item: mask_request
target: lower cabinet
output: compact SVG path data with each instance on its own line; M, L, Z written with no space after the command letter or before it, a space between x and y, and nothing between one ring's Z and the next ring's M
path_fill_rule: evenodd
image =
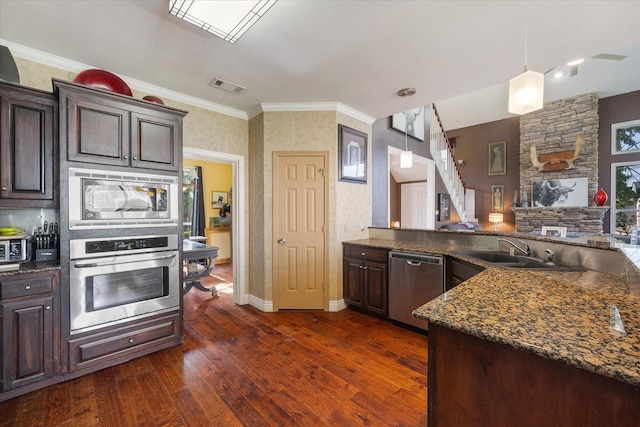
M165 348L179 344L182 340L181 323L181 313L179 310L171 313L155 316L146 320L138 320L118 327L114 327L76 337L72 336L68 343L69 361L68 369L70 374L85 370L90 372L110 366Z
M345 301L348 306L373 314L387 318L388 314L388 250L382 249L374 249L362 246L344 246L343 266L344 294Z
M2 392L9 391L24 386L40 382L53 377L59 373L60 348L59 344L58 271L53 271L0 277L0 300L2 335Z
M469 279L479 273L485 270L485 268L453 257L447 257L447 259L445 289L447 291L454 288L461 283Z

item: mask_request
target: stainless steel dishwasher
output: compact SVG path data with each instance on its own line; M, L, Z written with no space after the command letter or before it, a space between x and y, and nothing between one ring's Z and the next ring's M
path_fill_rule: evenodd
M391 251L389 255L389 318L393 320L419 328L427 331L427 321L412 317L412 312L417 308L444 293L444 257L440 255L425 254Z

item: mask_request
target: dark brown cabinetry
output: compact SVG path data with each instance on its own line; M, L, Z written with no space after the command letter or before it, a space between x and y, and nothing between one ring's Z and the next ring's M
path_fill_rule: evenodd
M112 93L99 91L79 85L54 80L54 86L58 92L61 114L61 133L65 141L67 161L106 165L176 171L181 170L182 128L182 114L172 114L168 108Z
M445 286L445 291L452 289L461 283L469 279L479 273L486 269L482 267L453 257L447 257L446 277Z
M490 427L513 426L561 426L565 427L600 426L637 426L640 418L640 388L631 384L581 369L563 362L542 357L526 351L459 332L434 323L429 323L428 352L428 426L483 426Z
M68 345L69 355L69 373L85 370L90 372L164 348L181 343L181 325L182 319L180 311L162 315L134 322L71 338Z
M379 316L388 317L388 250L382 249L374 249L362 246L345 246L343 263L344 297L347 305Z
M2 334L2 388L4 392L51 378L59 372L59 335L58 272L52 271L0 277L0 302ZM0 401L5 397L0 394Z
M0 81L0 207L39 207L52 208L58 206L57 189L58 178L57 145L57 102L52 94Z

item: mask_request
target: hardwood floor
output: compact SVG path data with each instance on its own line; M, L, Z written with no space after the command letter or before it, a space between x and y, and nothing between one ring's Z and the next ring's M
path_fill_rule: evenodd
M70 381L0 403L0 426L258 426L317 425L426 426L426 337L350 309L336 313L314 312L292 312L264 313L252 307L234 305L231 286L227 279L231 264L216 266L204 285L216 285L218 296L192 289L185 297L185 335L183 345L162 351Z

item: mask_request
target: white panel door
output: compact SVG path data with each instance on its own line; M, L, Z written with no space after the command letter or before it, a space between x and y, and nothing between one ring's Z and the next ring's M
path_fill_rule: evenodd
M433 221L433 213L429 216L429 197L434 197L429 195L428 186L427 182L421 182L417 183L401 184L401 228L424 229L432 229L436 226Z

